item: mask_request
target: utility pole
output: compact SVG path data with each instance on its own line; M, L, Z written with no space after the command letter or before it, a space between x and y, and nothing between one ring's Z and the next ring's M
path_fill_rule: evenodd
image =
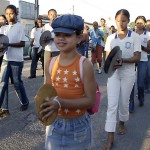
M73 12L73 16L74 14L74 4L72 10Z
M39 15L39 7L38 0L35 0L35 17L36 19Z

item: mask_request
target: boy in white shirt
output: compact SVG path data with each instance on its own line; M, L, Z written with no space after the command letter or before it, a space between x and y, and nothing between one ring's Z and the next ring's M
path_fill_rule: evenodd
M53 40L51 40L49 44L45 47L44 58L44 68L45 70L45 66L50 57L52 57L56 56L60 54L60 52L57 48ZM52 32L53 28L52 29L51 25L53 21L57 16L57 11L54 9L50 9L48 12L48 17L50 22L44 25L43 30L43 32L48 30L49 31L51 32L52 38L54 38L54 33ZM44 78L45 80L45 75Z
M5 26L2 30L2 32L3 34L8 36L9 39L8 50L5 52L0 75L1 79L0 86L0 118L3 118L8 116L9 115L8 104L8 87L9 77L12 72L12 74L14 83L14 87L21 104L20 110L23 111L27 109L29 104L29 101L27 97L23 83L23 82L21 79L22 72L24 60L23 59L23 48L25 45L25 34L23 26L16 20L17 16L17 10L15 6L13 5L8 5L6 9L5 9L7 21L8 21L9 25ZM4 104L3 107L4 108L1 108L2 104Z

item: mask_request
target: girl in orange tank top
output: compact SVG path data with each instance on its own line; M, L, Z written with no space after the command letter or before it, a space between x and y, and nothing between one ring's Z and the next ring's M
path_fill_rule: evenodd
M86 110L94 105L96 97L96 84L92 63L87 59L83 62L83 77L82 82L80 78L79 65L79 60L81 56L77 51L77 45L81 42L82 36L82 32L84 24L82 19L80 16L72 15L62 15L54 20L52 24L53 30L55 34L54 41L57 47L60 51L60 55L56 59L53 65L51 73L49 71L49 61L45 70L46 78L46 84L52 84L55 88L59 97L51 98L51 101L48 101L41 105L42 109L41 113L42 119L46 119L50 117L52 113L59 110L58 116L51 126L46 127L46 134L45 149L51 150L56 149L66 149L66 148L70 149L74 148L75 149L87 149L91 148L91 122L90 117Z

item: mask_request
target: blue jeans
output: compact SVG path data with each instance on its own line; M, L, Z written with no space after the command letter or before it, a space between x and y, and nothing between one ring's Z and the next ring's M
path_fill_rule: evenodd
M38 55L37 51L38 53L38 48L32 48L31 55L32 60L31 63L30 72L30 76L36 76L36 70L38 61L41 56L39 55ZM40 59L42 60L42 67L44 70L44 59Z
M48 150L83 150L90 149L91 147L92 134L91 125L91 120L89 114L84 114L83 116L70 119L66 119L59 117L57 117L53 124L47 127L46 130L46 134L45 149Z
M138 94L139 103L143 103L144 101L144 90L145 84L144 84L146 76L147 70L147 61L140 61L139 63L138 61L137 74L137 80Z
M8 61L4 61L3 59L3 62L2 66L3 71L1 75L0 90L0 107L1 107L3 103L3 109L8 109L8 85L9 81L10 73L12 73L12 75L14 83L14 87L18 97L21 103L21 105L25 105L29 104L29 101L27 97L23 83L22 79L21 81L21 77L23 66L23 62Z
M147 69L147 72L145 80L145 90L149 91L150 93L150 55L148 55Z

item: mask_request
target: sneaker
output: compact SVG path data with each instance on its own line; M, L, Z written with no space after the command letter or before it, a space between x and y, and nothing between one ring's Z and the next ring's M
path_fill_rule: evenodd
M143 107L144 105L144 103L143 102L139 102L139 107Z
M9 110L4 109L0 109L0 118L5 118L9 116L10 115Z
M36 78L36 75L32 76L29 76L28 79Z
M98 69L98 74L101 74L102 72L102 70L100 69Z
M30 104L25 104L27 105L21 105L20 110L20 111L24 111L28 109L28 105Z
M134 113L134 110L129 110L129 113Z

